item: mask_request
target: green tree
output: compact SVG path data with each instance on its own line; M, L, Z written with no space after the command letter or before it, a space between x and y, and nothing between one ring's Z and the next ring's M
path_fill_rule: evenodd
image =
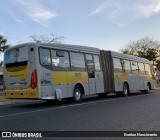
M160 69L160 60L156 60L156 66L159 71Z
M1 35L0 36L0 52L4 52L6 48L7 49L9 46L8 44L7 46L7 39L5 38Z
M152 39L148 37L143 37L145 38L142 38L138 40L129 42L126 46L126 47L120 50L122 53L127 54L133 55L141 57L146 58L151 61L153 62L153 64L157 63L157 60L159 60L160 54L160 42L157 40Z
M152 64L155 64L155 61L157 64L156 60L157 62L159 55L160 57L160 50L159 49L149 48L146 50L146 54L145 58L146 58L154 63Z

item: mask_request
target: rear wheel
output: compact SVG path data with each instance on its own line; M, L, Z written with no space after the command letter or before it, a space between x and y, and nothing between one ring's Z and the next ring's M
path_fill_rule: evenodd
M83 91L81 87L79 86L75 86L73 94L73 98L72 98L74 103L75 101L77 103L82 101Z
M147 91L146 89L145 93L150 93L151 87L149 83L147 86Z
M122 97L123 95L124 97L129 95L129 88L127 84L124 84L123 87Z

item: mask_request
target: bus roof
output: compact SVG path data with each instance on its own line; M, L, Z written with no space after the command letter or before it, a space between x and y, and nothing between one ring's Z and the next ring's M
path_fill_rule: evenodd
M92 53L96 54L100 54L100 50L98 48L85 46L78 45L64 44L58 44L44 43L26 43L22 44L16 45L8 49L23 47L24 46L34 46L34 47L38 46L36 47L41 46L51 48L61 49L66 50L68 50L80 52Z
M36 47L41 46L51 48L53 48L67 50L75 51L79 52L92 53L96 54L100 54L100 49L93 47L83 46L79 45L63 44L59 44L43 43L40 42L36 43L31 42L29 43L25 43L13 46L14 47L9 48L9 49L22 47L27 46L32 46ZM112 51L111 50L111 55L114 57L130 60L141 62L148 63L149 63L151 62L147 59L136 56L125 54L120 53Z
M64 44L42 44L40 45L46 46L52 48L53 47L59 49L68 50L82 52L89 53L100 54L100 50L98 48L85 46L78 45Z
M111 55L114 57L128 60L136 61L145 63L149 63L151 62L147 59L136 56L125 54L120 53L112 51L111 50Z

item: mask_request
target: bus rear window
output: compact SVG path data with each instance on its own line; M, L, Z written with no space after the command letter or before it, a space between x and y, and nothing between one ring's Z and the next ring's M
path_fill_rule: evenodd
M11 49L6 51L4 56L5 60L4 58L5 62L3 63L8 64L13 64L19 62L27 61L28 59L28 47L20 47L22 48Z
M50 66L51 64L50 50L49 49L41 48L40 49L40 64L44 66Z

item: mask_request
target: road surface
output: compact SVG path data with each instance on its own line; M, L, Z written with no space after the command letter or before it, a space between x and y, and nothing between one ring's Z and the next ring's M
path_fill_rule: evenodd
M133 95L126 97L122 97L112 96L105 98L100 98L96 96L90 98L86 98L83 102L76 104L70 103L66 101L61 101L57 103L49 104L42 101L33 103L16 104L8 105L0 105L0 131L160 131L160 90L155 90L157 91L152 91L152 94L148 94L134 93Z

